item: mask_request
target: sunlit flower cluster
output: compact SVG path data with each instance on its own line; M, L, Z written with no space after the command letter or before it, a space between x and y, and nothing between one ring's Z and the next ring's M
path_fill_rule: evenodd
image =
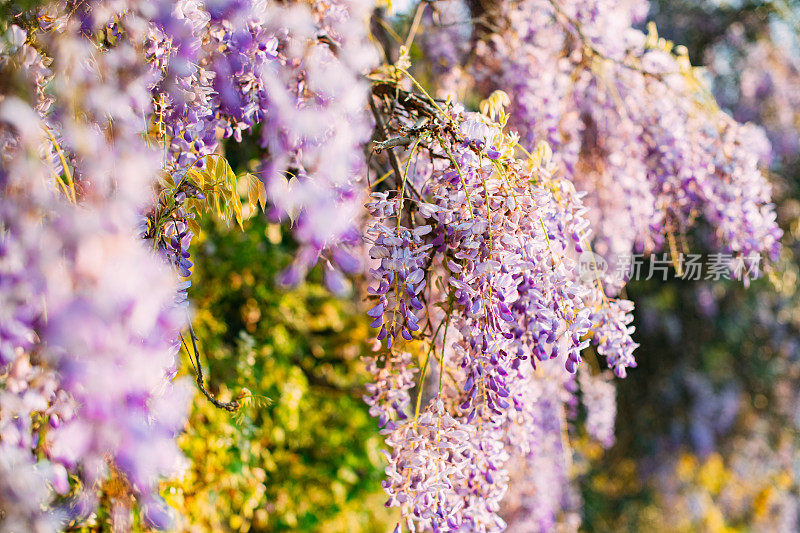
M242 188L253 211L260 205L273 220L290 223L298 249L281 281L295 285L319 262L331 291L345 293L348 275L367 273L368 319L375 331L375 353L364 359L371 378L364 396L388 446L384 489L409 530L462 531L549 530L565 516L575 526L579 499L571 484L569 434L583 400L588 434L610 447L616 408L611 373L622 379L635 364L631 301L615 297L622 286L600 275L587 279L577 268L580 254L597 250L601 255L662 248L667 238L690 232L701 218L711 227L712 244L733 254L775 253L780 235L761 168L769 148L761 131L723 115L699 84L684 52L631 26L644 16L644 2L530 0L500 3L464 27L469 6L454 2L415 19L433 30L419 40L440 89L491 93L476 114L456 100L433 98L412 74L409 51L404 47L396 64L378 66L370 34L371 0L251 1L98 0L48 3L21 16L0 39L0 505L0 513L11 530L47 531L81 523L97 509L99 488L113 479L128 506L135 500L148 527L169 528L171 511L158 496L158 482L182 468L175 437L184 427L191 388L176 377L189 314L188 295L196 217L209 210L243 224ZM225 146L248 139L260 150L241 182L223 154ZM196 345L193 359L200 389L215 406L224 405L205 389ZM585 356L609 371L587 374ZM371 181L373 168L386 174Z
M453 74L467 79L443 86L443 93L475 83L485 95L500 88L511 96L510 125L519 131L524 142L532 144L544 138L552 145L558 160L578 189L588 191L589 218L595 227L594 249L612 262L633 252L654 252L669 245L674 256L678 249L667 240L687 234L699 218L712 225L710 244L735 255L765 254L775 260L781 236L770 201L770 187L762 172L770 147L759 128L738 124L718 108L690 63L685 49L659 38L653 26L645 33L633 27L647 15L648 2L625 0L533 0L495 4L471 3L473 19L462 18L462 25L472 29L464 37L475 42L475 52L456 61L448 59L453 47L429 46L434 63L455 65L468 61ZM443 26L438 39L451 39L452 26ZM609 291L619 287L608 278Z

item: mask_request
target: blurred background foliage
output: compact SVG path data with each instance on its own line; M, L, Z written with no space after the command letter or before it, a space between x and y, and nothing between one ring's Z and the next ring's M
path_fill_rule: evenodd
M590 464L580 483L585 502L585 531L797 531L800 493L800 297L797 286L800 257L800 181L797 140L800 112L797 103L782 99L781 88L798 86L784 76L798 74L798 6L797 2L659 0L652 3L651 16L664 36L687 45L694 63L709 66L707 77L719 100L738 119L759 122L771 138L777 154L771 178L780 225L785 230L782 255L771 274L746 288L731 281L683 281L670 274L670 281L637 281L628 285L626 294L635 301L639 367L625 380L618 380L617 444ZM782 64L744 60L756 50L759 58L782 58ZM745 85L756 95L748 101Z
M185 530L200 531L386 531L389 517L383 506L381 439L361 397L365 371L359 357L365 352L368 329L354 301L334 298L314 275L297 289L285 290L277 285L276 277L292 258L292 242L286 242L279 226L268 223L263 214L250 220L244 232L217 222L207 222L197 240L193 293L196 311L194 322L211 387L220 398L227 401L245 389L268 400L250 402L235 415L215 408L198 395L187 431L179 441L191 464L183 478L163 488L171 504L182 511ZM184 357L184 367L192 368Z

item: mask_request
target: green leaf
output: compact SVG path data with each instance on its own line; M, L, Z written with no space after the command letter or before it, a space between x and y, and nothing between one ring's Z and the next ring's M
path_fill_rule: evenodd
M231 202L236 220L241 230L244 230L243 223L242 204L238 192L234 190L232 196L232 202Z
M194 218L188 218L186 222L188 227L192 232L193 234L198 235L200 234L201 228L197 222Z
M236 220L241 230L244 230L243 223L242 208L241 199L238 190L238 180L236 175L226 160L224 161L226 182L230 195L230 203Z
M248 189L248 201L252 210L255 211L260 202L262 209L264 208L264 204L261 200L262 196L262 190L264 186L256 176L248 172L245 177L247 181ZM264 191L264 203L266 199L265 190Z
M188 171L188 178L192 180L192 181L198 188L202 189L205 184L205 176L204 172L193 167Z
M220 156L216 156L214 159L214 176L216 182L225 182L226 174L226 169L230 168L227 162L224 158Z

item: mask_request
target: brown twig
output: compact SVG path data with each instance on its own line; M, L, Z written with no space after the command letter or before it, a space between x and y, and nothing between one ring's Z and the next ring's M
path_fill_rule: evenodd
M199 349L197 345L197 338L190 321L189 323L189 332L194 354L189 353L190 359L194 356L193 362L197 373L196 378L196 382L200 390L207 399L216 407L230 412L234 412L238 410L240 405L236 399L229 402L223 402L214 397L212 393L205 388ZM181 334L181 341L186 349L186 344Z
M407 50L410 50L412 44L415 36L419 27L425 7L429 0L421 0L417 5L412 23L407 37L404 45Z
M397 180L401 180L403 176L398 158L393 149L397 144L386 144L389 142L388 135L388 129L382 115L375 104L371 96L369 99L369 105L375 119L382 142L377 145L381 150L386 149L392 169L396 176ZM412 184L408 183L405 185L421 200L422 196Z

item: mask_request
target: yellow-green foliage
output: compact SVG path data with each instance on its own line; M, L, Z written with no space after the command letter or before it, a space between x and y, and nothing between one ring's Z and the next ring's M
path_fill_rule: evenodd
M194 245L196 263L191 294L197 311L194 320L209 386L223 401L245 392L247 400L237 415L216 409L200 395L196 397L187 431L179 441L190 462L183 478L164 485L164 496L182 515L180 527L195 531L387 531L390 516L383 508L381 439L375 422L369 416L361 398L364 375L360 359L368 329L354 302L334 299L319 282L312 281L292 290L279 290L274 278L290 261L291 245L281 242L281 230L258 217L247 224L245 233L208 222ZM182 353L184 371L192 371L186 355Z

